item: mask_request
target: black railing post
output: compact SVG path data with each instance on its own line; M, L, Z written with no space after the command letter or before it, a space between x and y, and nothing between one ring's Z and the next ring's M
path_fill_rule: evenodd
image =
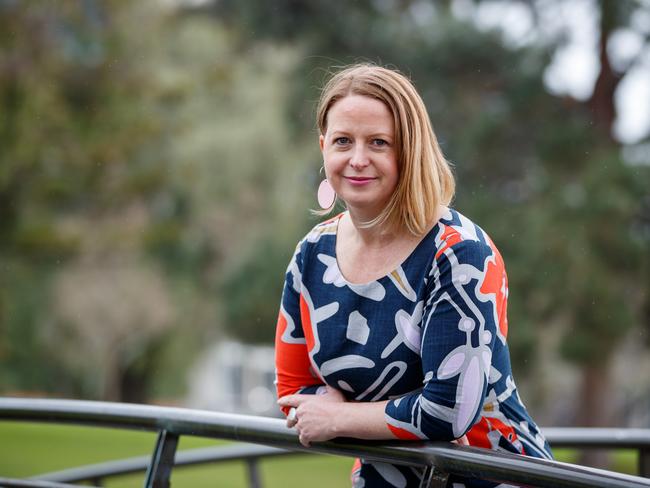
M247 470L248 474L249 486L251 488L261 488L262 484L261 482L261 478L259 470L258 459L256 458L251 458L246 461Z
M169 488L170 484L171 471L173 467L178 440L179 436L166 430L161 430L158 434L157 440L151 462L148 468L144 488Z
M429 465L425 467L422 479L420 484L420 488L445 488L447 485L448 477L449 477L448 473L444 473L436 469L434 466Z
M639 448L639 458L638 462L639 470L639 476L646 477L650 478L650 448Z

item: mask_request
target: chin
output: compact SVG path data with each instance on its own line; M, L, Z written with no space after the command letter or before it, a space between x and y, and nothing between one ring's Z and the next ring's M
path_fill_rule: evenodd
M346 204L347 208L354 211L355 210L365 213L374 215L378 215L385 206L387 202L379 203L375 200L370 201L366 200L356 199L351 199L347 200L343 198L343 200Z

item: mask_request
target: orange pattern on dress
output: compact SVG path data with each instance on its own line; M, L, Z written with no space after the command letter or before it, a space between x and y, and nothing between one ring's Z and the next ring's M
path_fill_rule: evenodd
M498 431L501 436L508 440L511 445L515 445L518 438L514 429L510 426L495 418L481 417L480 421L475 424L466 434L470 445L472 446L493 449L497 448L490 439L489 435L491 432ZM522 454L526 454L525 453L522 447Z
M495 260L487 262L487 268L484 279L480 289L481 293L486 294L494 294L495 296L499 330L503 337L507 337L508 330L507 315L507 277L505 271L505 266L502 257L490 239L489 244L494 254Z
M303 331L307 346L307 351L312 351L314 347L315 342L312 327L310 312L309 307L303 295L300 293L300 315Z
M463 240L461 234L451 226L445 226L445 229L443 233L440 237L442 244L436 253L434 258L438 259L444 252L444 251Z
M398 439L407 440L422 440L418 436L406 430L392 425L388 423L386 424L390 430Z
M307 385L315 384L320 382L311 372L311 366L306 345L301 343L296 344L292 343L286 343L282 339L287 327L287 320L282 311L280 311L277 324L277 331L275 339L277 385L278 397L282 397L293 394L302 388ZM286 407L282 409L285 414L288 414L289 408Z

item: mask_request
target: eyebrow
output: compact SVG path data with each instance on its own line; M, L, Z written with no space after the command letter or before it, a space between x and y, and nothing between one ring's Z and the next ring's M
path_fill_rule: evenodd
M366 137L375 138L379 137L389 139L394 138L395 136L388 133L381 132L377 132L375 133L371 133ZM350 135L350 132L342 130L336 130L332 132L332 137L340 135Z

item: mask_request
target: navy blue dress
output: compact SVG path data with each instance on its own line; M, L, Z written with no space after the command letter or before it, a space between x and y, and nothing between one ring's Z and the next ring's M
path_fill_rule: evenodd
M520 399L513 379L507 342L507 278L502 258L493 243L484 231L457 211L449 209L400 266L384 277L365 284L348 283L342 274L336 260L336 237L340 215L314 227L298 245L287 271L276 335L276 368L278 397L298 393L314 393L325 384L337 388L350 400L368 402L389 400L384 413L387 426L399 439L451 440L467 435L470 445L552 459L550 448ZM354 487L407 487L419 485L422 470L383 463L367 463L362 460L353 474ZM495 486L478 481L455 480L448 486L461 487Z

